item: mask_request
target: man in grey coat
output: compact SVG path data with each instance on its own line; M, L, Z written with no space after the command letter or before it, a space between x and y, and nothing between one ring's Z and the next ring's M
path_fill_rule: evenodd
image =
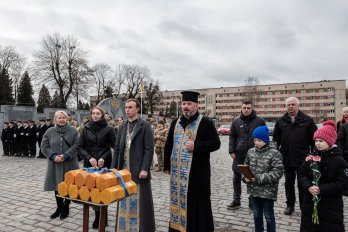
M42 153L47 157L47 164L46 175L44 185L44 191L55 191L57 206L57 210L49 217L52 219L60 216L61 219L65 219L69 213L69 207L70 201L66 199L64 203L62 198L57 197L58 184L64 180L64 174L71 170L79 169L77 154L78 133L75 128L67 125L68 119L68 114L64 111L57 111L55 114L55 120L56 126L49 128L44 135L41 144Z
M117 231L136 231L151 232L155 231L155 227L154 212L151 185L150 180L151 180L150 167L152 162L154 151L154 142L152 130L150 124L138 116L138 113L140 109L140 103L135 99L128 99L125 105L125 109L128 120L121 125L117 134L114 152L114 155L111 167L115 167L119 170L126 168L131 172L132 180L137 183L138 190L137 194L131 196L125 199L119 204L118 225Z

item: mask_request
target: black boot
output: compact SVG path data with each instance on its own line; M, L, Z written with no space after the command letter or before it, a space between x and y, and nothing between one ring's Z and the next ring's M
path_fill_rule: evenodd
M93 228L96 229L99 227L99 221L100 211L95 211L95 219L92 225Z
M69 210L70 200L65 200L64 205L61 212L60 217L60 219L64 219L68 217L69 213Z
M108 214L106 209L105 222L105 227L107 225L108 221Z
M57 209L56 210L50 217L52 219L57 218L60 214L63 208L63 199L56 196L58 193L59 192L55 192L55 196L57 205Z

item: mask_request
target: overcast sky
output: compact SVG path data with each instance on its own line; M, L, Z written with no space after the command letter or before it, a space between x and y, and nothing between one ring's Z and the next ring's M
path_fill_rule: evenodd
M12 0L0 2L0 46L12 45L30 61L34 51L38 50L43 36L57 32L65 36L72 35L80 41L82 48L88 51L88 58L91 66L99 62L104 62L114 67L120 64L137 64L149 66L153 78L160 81L163 90L168 90L235 86L242 85L248 76L258 77L262 84L308 81L316 81L326 79L347 79L348 73L348 1L326 0L317 0L313 1L299 0L264 1L258 0L161 0L123 0L77 0L41 1Z

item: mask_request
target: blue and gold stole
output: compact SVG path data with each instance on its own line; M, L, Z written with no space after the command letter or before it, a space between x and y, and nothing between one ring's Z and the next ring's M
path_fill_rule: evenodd
M191 167L192 159L192 152L188 152L185 147L186 142L189 140L195 141L198 128L202 118L200 114L197 119L191 123L187 125L185 130L180 124L178 119L175 128L174 135L173 148L171 156L171 177L170 181L171 185L170 192L170 227L179 231L184 232L186 231L187 223L187 195L189 180L189 176Z

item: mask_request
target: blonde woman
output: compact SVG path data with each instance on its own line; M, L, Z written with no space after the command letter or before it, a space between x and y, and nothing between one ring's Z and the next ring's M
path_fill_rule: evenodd
M47 157L47 163L46 176L44 184L44 191L54 191L57 196L57 185L64 180L64 174L70 170L74 170L79 168L78 164L77 153L78 134L75 128L72 127L67 124L68 120L68 114L64 111L57 111L54 118L55 122L55 126L48 129L44 135L41 144L42 153ZM60 216L60 219L65 219L69 213L69 208L70 200L63 200L62 198L56 197L57 208L55 212L49 217L53 219Z

